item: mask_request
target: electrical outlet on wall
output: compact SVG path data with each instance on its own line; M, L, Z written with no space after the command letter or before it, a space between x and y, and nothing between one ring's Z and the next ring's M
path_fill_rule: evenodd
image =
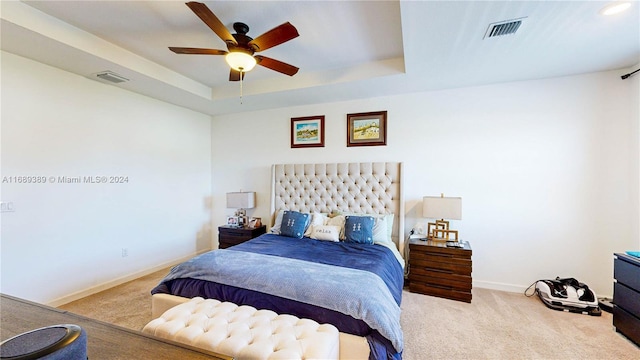
M0 212L15 212L14 203L10 201L8 202L0 202Z
M427 230L427 224L425 223L419 222L421 223L416 223L416 225L414 227L414 234L419 235L425 235Z

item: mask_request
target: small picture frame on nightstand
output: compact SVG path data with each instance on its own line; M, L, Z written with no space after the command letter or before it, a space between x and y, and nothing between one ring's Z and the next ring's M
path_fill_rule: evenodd
M252 217L249 222L248 225L249 228L256 228L262 226L261 219L262 218L256 217Z
M226 225L229 226L234 227L238 227L239 225L239 217L237 216L227 216Z

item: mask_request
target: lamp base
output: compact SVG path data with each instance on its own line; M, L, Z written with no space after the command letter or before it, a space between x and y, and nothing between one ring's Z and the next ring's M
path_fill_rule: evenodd
M246 215L246 210L242 208L240 208L235 212L235 216L237 216L238 220L238 227L245 227L248 223L248 219Z

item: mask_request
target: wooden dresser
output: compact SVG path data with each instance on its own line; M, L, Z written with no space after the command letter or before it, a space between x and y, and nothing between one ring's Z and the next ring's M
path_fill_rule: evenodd
M624 335L636 344L640 346L640 259L626 254L616 253L614 256L614 272L613 323L616 331Z
M409 244L410 249L409 258L409 289L413 292L467 302L471 302L472 298L472 258L472 251L468 242L464 242L464 247L460 248L447 247L443 242L426 241L419 239L410 239Z
M238 227L221 226L218 228L219 232L219 248L224 249L244 242L252 239L265 233L266 231L266 225L261 225L263 226L253 228L243 227L238 228Z

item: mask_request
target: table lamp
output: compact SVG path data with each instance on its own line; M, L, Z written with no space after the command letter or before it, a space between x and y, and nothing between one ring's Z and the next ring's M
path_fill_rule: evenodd
M458 231L449 228L449 220L461 220L461 205L462 201L461 197L445 197L442 193L440 197L434 196L423 196L423 217L433 219L438 219L434 222L428 223L427 232L427 239L437 241L458 241ZM450 237L454 235L454 240Z
M244 226L246 222L246 209L250 209L255 207L256 192L244 192L230 192L226 194L226 204L227 208L233 208L237 209L234 216L238 216L238 226Z

